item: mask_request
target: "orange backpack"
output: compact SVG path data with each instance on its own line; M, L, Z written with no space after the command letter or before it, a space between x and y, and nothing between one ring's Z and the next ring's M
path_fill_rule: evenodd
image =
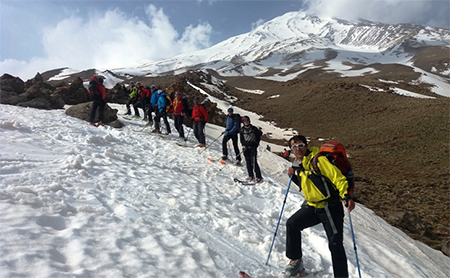
M324 156L334 165L338 168L347 179L348 183L348 193L351 197L353 195L354 185L354 179L352 167L349 161L344 147L341 143L337 142L329 142L322 145L319 152L312 160L312 170L320 175L320 171L317 165L319 155L320 156Z

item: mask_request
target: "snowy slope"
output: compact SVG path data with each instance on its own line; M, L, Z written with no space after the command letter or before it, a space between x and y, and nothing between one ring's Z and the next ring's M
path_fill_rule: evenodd
M80 120L66 116L63 110L46 111L4 105L0 105L0 224L0 277L237 277L238 270L243 270L257 277L277 277L287 262L284 256L285 220L297 210L303 198L295 186L291 187L271 258L269 266L264 266L288 182L286 174L288 162L262 148L258 154L265 181L257 186L244 186L233 183L233 177L245 177L244 168L207 162L207 158L218 158L221 154L219 141L212 143L219 135L223 128L207 124L207 144L211 146L206 150L175 145L176 135L165 138L134 131L143 127L141 120L124 120L126 126L121 130L102 127L95 128ZM413 240L397 229L392 227L365 207L359 204L352 213L362 277L446 277L450 271L450 259L441 253ZM332 277L330 257L323 229L318 225L303 232L306 266L311 270L321 270L319 277ZM344 235L351 277L358 277L350 228L346 216ZM191 130L185 130L189 135L188 145L192 147L196 143ZM125 106L117 106L121 115Z

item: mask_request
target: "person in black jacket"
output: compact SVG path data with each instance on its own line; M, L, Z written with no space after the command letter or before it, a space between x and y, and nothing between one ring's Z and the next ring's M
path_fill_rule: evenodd
M257 162L257 149L263 132L256 127L250 124L250 120L248 116L245 116L241 119L244 125L240 132L240 140L244 150L243 153L245 158L247 170L249 176L247 181L254 181L257 183L262 181L262 177L261 173L260 168Z

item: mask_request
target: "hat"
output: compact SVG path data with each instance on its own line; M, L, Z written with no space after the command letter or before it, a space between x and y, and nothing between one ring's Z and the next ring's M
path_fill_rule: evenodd
M247 116L243 116L242 118L242 122L247 121L250 123L250 118Z
M175 94L177 95L178 94L182 94L178 91L176 91Z
M132 81L130 81L130 84L134 84L134 82Z
M156 88L155 85L151 85L152 88Z
M137 84L142 84L139 82L139 81L135 83Z
M232 109L234 108L230 106L227 110L228 111L235 111Z

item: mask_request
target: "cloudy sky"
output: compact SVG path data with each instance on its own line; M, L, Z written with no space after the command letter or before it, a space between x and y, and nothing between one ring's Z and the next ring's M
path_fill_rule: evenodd
M387 23L410 23L449 28L450 1L446 0L280 0L165 0L153 1L125 0L109 1L103 0L89 1L67 0L52 1L40 0L0 0L0 75L8 73L26 80L33 77L37 73L56 68L69 67L80 70L89 68L106 69L137 65L150 61L156 61L182 53L208 47L233 36L249 32L255 27L287 12L303 10L325 17L336 17L344 19L355 19L360 18Z

